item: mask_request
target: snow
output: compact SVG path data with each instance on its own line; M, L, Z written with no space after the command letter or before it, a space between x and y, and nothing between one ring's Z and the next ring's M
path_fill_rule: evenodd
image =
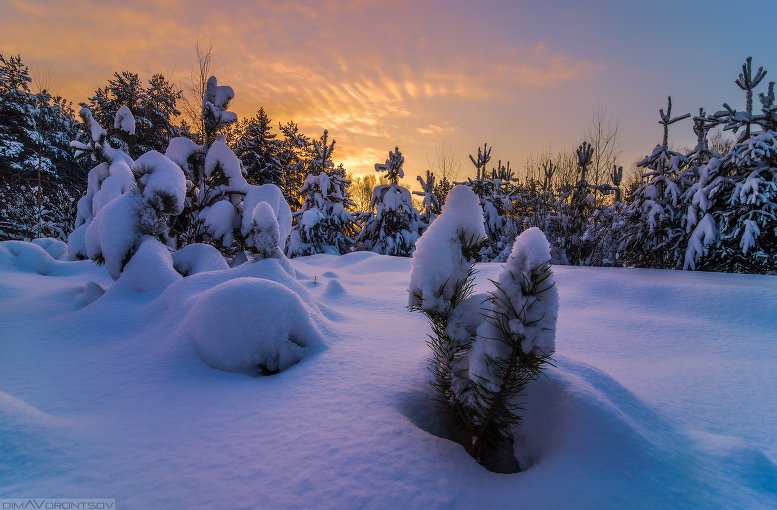
M141 155L135 162L135 168L138 175L138 182L144 198L148 203L152 203L159 198L163 197L172 202L164 209L168 214L178 215L183 211L186 194L186 178L181 168L172 161L157 151L152 150Z
M83 107L79 113L85 123L88 123L91 141L96 144L108 134L103 127L97 122L89 108Z
M259 202L253 209L251 213L248 232L250 233L246 244L250 244L254 249L256 253L265 258L278 254L282 254L279 249L280 242L279 225L272 207L266 202ZM246 215L244 212L243 219L245 226Z
M292 226L292 214L290 208L281 191L275 184L265 184L260 186L252 186L244 198L243 203L243 211L241 228L241 232L244 237L248 239L249 234L257 205L262 202L266 202L277 220L279 232L279 246L281 251L285 251L287 242Z
M458 184L448 193L442 213L429 227L417 242L410 275L409 302L411 306L417 305L426 310L446 311L448 303L454 294L457 283L464 280L471 264L462 256L462 246L461 239L477 241L485 235L482 212L478 198L470 188Z
M557 324L555 365L530 386L523 403L526 410L515 449L525 472L507 475L490 473L474 462L450 436L436 412L427 376L426 318L406 311L411 259L360 252L339 256L318 255L290 260L298 276L294 280L274 258L178 279L160 292L139 293L112 280L106 269L89 261L59 262L33 243L2 242L0 252L0 498L67 495L113 497L122 508L508 508L777 508L777 405L770 392L777 384L774 304L777 300L776 276L724 274L615 268L554 267L561 306ZM256 343L266 327L284 345L275 323L291 327L293 313L300 313L321 342L305 350L301 360L277 375L256 378L217 370L202 361L192 338L196 324L215 333L240 330L246 345ZM501 264L479 264L476 291L488 290L503 270ZM276 298L292 304L282 309L279 320L251 306L257 300L270 308Z
M127 263L118 280L117 285L112 290L126 287L137 293L159 293L182 277L174 268L170 252L168 248L152 237L146 235L140 243L137 251Z
M203 147L195 143L190 139L185 137L178 137L171 139L165 152L165 156L184 170L185 172L189 170L188 158L195 154L203 151Z
M200 212L199 217L203 222L208 232L213 238L218 240L226 247L232 246L236 227L237 217L235 209L231 202L226 200L220 200L209 207L205 208Z
M248 185L242 173L241 165L239 160L232 150L227 146L221 135L211 146L206 154L205 163L205 175L209 178L217 168L221 169L228 181L228 186L231 191L247 191Z
M210 271L227 270L229 266L219 251L212 245L201 243L192 243L171 254L174 267L178 272L184 276Z
M265 373L275 373L285 370L302 359L306 352L321 345L320 335L311 322L305 306L296 294L282 285L273 281L255 278L236 278L203 292L197 299L186 322L188 331L199 354L205 363L217 369L254 375Z
M229 86L221 86L217 85L217 77L211 76L207 81L205 93L203 97L202 108L204 115L210 116L218 123L223 125L237 120L237 115L233 112L225 111L229 102L235 97L234 90Z
M53 259L60 260L66 260L68 255L68 247L66 243L58 239L47 237L43 238L33 239L31 242L43 248Z
M126 105L122 105L115 114L114 123L114 128L125 132L130 135L135 135L136 124L135 119L130 109Z
M137 229L137 219L142 205L137 194L131 193L126 193L107 204L92 221L86 230L85 239L86 254L91 260L102 256L108 271L112 278L117 279L129 255L135 247L139 233Z

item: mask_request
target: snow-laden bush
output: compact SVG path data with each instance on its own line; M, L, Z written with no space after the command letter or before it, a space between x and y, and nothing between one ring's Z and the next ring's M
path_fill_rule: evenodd
M481 208L476 195L468 187L456 186L449 193L441 214L418 241L411 270L409 308L427 316L432 329L429 342L432 352L430 368L437 401L450 412L465 438L464 446L475 459L492 469L507 469L496 460L512 450L513 429L521 420L519 398L528 383L537 377L555 348L555 327L558 310L558 297L550 264L550 245L539 228L530 228L517 237L508 260L493 289L485 294L473 294L474 262L485 237Z
M211 367L224 371L245 373L251 375L270 375L284 370L301 360L307 351L320 345L321 338L299 296L283 285L269 280L254 278L236 278L204 292L197 298L185 323L188 332L202 360Z

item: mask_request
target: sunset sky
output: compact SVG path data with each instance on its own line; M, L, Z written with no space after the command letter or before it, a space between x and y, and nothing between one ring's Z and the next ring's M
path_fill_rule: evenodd
M337 141L334 159L356 175L372 172L373 163L385 160L388 150L398 145L406 157L406 176L414 181L439 143L451 143L459 152L465 172L472 168L465 157L486 141L494 147L494 159L510 160L519 168L527 157L552 149L573 149L582 139L596 108L602 108L620 125L624 167L651 150L661 137L657 111L672 94L676 113L697 112L700 105L714 112L724 101L741 108L744 96L733 83L746 56L768 69L767 80L777 78L777 4L767 0L751 2L749 9L728 1L542 1L441 1L245 2L155 1L48 2L0 0L0 54L19 54L35 73L49 73L53 90L76 102L84 100L117 71L128 69L145 77L159 71L182 84L194 64L195 40L214 41L219 83L233 86L236 94L232 110L245 117L263 105L275 123L296 120L304 133L317 137L326 127ZM676 127L675 144L692 145L693 136L689 120Z

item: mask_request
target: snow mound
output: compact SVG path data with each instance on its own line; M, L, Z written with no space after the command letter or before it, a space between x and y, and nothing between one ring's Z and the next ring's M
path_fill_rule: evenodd
M65 424L64 420L59 419L45 413L25 402L3 391L0 391L0 459L0 479L9 480L21 474L31 478L45 471L47 466L46 459L58 446L52 437L52 433ZM4 492L0 488L0 495Z
M47 237L45 238L37 238L30 241L32 243L43 248L54 260L66 260L68 256L68 247L66 243L58 239Z
M141 243L137 251L126 265L119 278L118 283L120 287L127 287L138 293L160 292L182 277L173 267L173 261L168 248L152 237L146 237Z
M194 243L188 245L172 254L173 265L176 271L182 275L187 276L207 271L216 271L229 269L229 266L221 254L214 246L203 243Z
M85 306L89 305L103 295L105 291L100 285L95 282L90 281L86 283L83 289L82 305Z
M211 367L230 372L238 372L253 375L268 375L283 371L301 360L308 351L322 344L321 336L311 321L304 304L296 294L281 284L268 280L253 278L238 278L219 285L202 293L197 299L186 321L189 333L202 360Z
M735 438L707 435L707 441L697 439L645 403L604 372L580 362L559 358L557 369L549 370L529 385L521 402L527 410L521 425L517 427L514 453L524 471L527 485L533 480L565 480L567 491L578 495L574 505L580 508L596 507L601 501L586 499L595 495L588 488L606 480L609 485L624 488L608 503L614 508L633 507L635 502L650 501L652 507L716 507L720 497L717 479L733 475L741 481L739 502L759 500L759 491L769 490L766 480L777 480L777 466L762 453ZM542 505L549 508L568 505L568 495L545 493ZM648 481L644 473L652 473ZM770 492L777 493L773 484ZM690 466L705 467L699 470Z
M49 274L55 261L47 251L36 243L21 241L4 241L0 243L0 266L11 266L22 272L36 273L41 275L45 275Z
M328 298L339 297L345 295L346 291L342 284L336 280L330 280L327 284L324 292L324 296Z

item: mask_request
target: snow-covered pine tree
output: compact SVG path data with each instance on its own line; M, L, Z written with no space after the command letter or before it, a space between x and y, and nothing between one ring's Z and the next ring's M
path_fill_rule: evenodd
M424 227L419 213L413 205L411 193L397 182L404 176L404 157L396 146L394 151L389 151L389 156L385 163L375 163L375 172L383 172L389 184L379 185L374 189L370 204L371 209L365 220L358 240L366 249L385 255L410 256L415 248L415 243Z
M290 122L279 126L283 137L279 142L277 157L282 171L283 181L280 187L292 209L299 210L304 203L305 195L301 192L307 174L307 170L310 165L310 149L311 143L308 137L299 131L297 124Z
M423 197L423 204L424 210L420 218L428 228L431 223L441 211L441 206L435 191L436 187L435 176L431 170L426 170L426 179L418 175L417 179L423 191L413 191L412 193Z
M209 148L211 143L215 140L221 129L237 120L237 115L233 112L227 110L230 102L234 97L234 90L229 86L219 86L216 76L212 76L207 79L205 94L202 99L202 123L204 130L204 146Z
M610 183L598 185L594 188L605 196L614 195L614 200L612 204L603 204L595 208L592 215L588 219L586 231L582 237L588 248L588 265L601 266L611 266L617 263L618 257L618 233L623 227L623 206L620 186L622 181L623 167L615 164L610 173Z
M623 237L619 241L621 257L625 264L642 267L663 268L676 268L681 264L685 233L682 221L683 213L680 200L683 190L678 185L678 180L688 162L686 156L670 149L668 140L669 126L691 116L688 114L672 117L672 102L669 96L666 114L661 108L659 122L663 127L663 139L661 144L656 146L652 153L639 162L637 166L643 169L643 182L636 190L631 198L631 202L625 212L626 220Z
M279 159L279 144L276 138L276 134L272 132L271 121L264 109L260 108L254 116L247 120L240 133L237 141L235 151L246 172L246 178L249 183L258 185L270 183L281 186L284 180L283 168Z
M474 179L468 177L466 182L456 183L466 185L472 189L479 198L483 212L486 231L489 241L482 248L482 252L479 257L479 261L489 261L499 254L503 248L503 229L505 225L505 215L512 207L509 191L505 190L504 186L509 186L509 182L512 178L512 171L508 177L507 167L502 167L500 160L498 169L493 169L490 175L487 169L487 165L491 159L492 148L485 144L482 149L478 148L477 156L470 155L469 158L476 170L476 175Z
M463 435L462 444L473 457L490 469L504 470L502 445L512 442L515 427L520 421L521 406L517 400L529 382L537 377L555 348L555 326L558 309L558 297L549 263L551 247L540 230L532 227L517 238L507 263L492 292L473 296L475 259L486 236L478 197L467 187L459 185L451 189L441 214L418 241L411 270L409 290L409 309L422 312L428 319L432 330L428 342L432 350L430 368L437 401L451 416ZM515 462L506 469L516 469Z
M755 87L767 73L760 67L754 79L751 75L751 59L748 58L736 84L746 92L746 112L736 112L726 104L726 112L719 112L714 117L725 120L727 128L740 133L739 140L726 155L711 158L701 170L688 215L689 219L701 218L692 230L685 256L684 268L736 272L761 273L777 271L777 134L774 115L774 84L770 83L766 94L760 94L761 115L752 114L752 94ZM759 132L751 132L753 124L762 128Z
M33 93L29 86L34 86L27 66L23 64L20 56L6 58L0 54L0 158L0 202L3 206L3 214L0 220L0 239L28 239L32 237L48 236L64 239L71 230L73 199L83 182L76 162L69 147L70 140L77 135L78 129L70 103L59 97L54 97L45 89ZM19 196L23 188L25 196Z
M577 164L577 181L573 189L569 205L566 209L566 216L564 224L564 251L570 263L574 265L586 265L590 263L591 247L586 236L589 219L593 216L595 200L590 192L592 188L587 179L587 172L594 152L593 147L585 140L576 150Z
M356 231L356 220L347 210L351 203L347 198L346 187L350 182L334 168L332 157L335 141L330 141L326 129L320 140L314 140L312 144L313 153L310 162L307 175L300 192L305 196L301 210L295 214L296 222L292 230L287 251L289 257L309 255L319 253L342 254L350 251Z
M89 107L98 123L106 128L110 143L114 146L121 146L133 159L150 150L164 151L171 139L179 134L172 120L180 113L176 106L183 93L178 89L161 74L154 74L148 81L148 88L144 87L143 83L138 74L127 71L114 74L105 87L98 88L87 103L82 103L82 107Z

